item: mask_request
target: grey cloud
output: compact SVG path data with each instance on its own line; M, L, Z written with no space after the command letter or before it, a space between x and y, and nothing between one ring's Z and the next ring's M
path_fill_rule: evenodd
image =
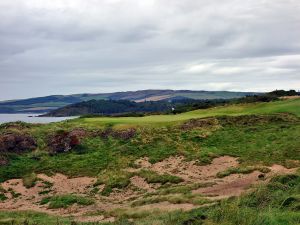
M4 99L55 94L63 94L81 92L94 92L128 90L151 88L201 89L228 90L271 90L277 88L300 88L300 2L296 0L247 0L243 1L231 0L220 1L216 0L175 0L171 1L163 0L55 0L51 1L19 0L1 0L0 5L0 98Z

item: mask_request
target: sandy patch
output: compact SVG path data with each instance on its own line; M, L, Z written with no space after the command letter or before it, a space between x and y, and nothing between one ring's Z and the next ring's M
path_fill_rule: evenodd
M82 193L86 193L89 188L96 182L96 178L84 177L72 178L68 178L67 176L58 173L51 177L50 177L44 174L39 174L38 177L39 178L48 182L53 183L53 189L57 194L74 193L78 194Z
M145 191L152 192L156 190L151 186L151 185L146 182L144 178L137 176L135 176L130 179L131 183L132 184L136 187L140 189L147 190Z
M208 196L212 196L215 198L224 198L232 196L237 196L241 195L244 191L254 184L259 180L258 175L262 173L255 171L249 174L233 174L224 178L220 180L222 181L211 187L201 188L193 191L194 194L202 194Z
M231 167L235 167L239 165L237 158L232 157L228 156L224 156L214 159L211 164L203 166L197 165L196 161L185 161L185 158L182 156L178 156L174 157L170 157L160 162L154 163L156 164L151 164L148 160L148 158L144 158L137 161L135 163L144 169L149 169L158 173L161 174L167 173L173 175L183 178L186 181L192 182L207 181L211 179L215 178L216 174L225 170Z
M160 210L164 211L183 210L190 210L200 206L188 203L180 204L174 204L167 202L163 202L135 207L131 207L131 203L135 200L143 198L146 193L153 192L157 190L160 184L148 184L143 177L134 176L130 179L131 183L128 187L121 190L116 189L107 197L96 194L92 195L95 201L95 205L86 206L82 206L75 204L66 209L48 209L46 205L40 205L39 203L44 197L49 196L67 194L75 194L90 197L93 186L97 179L92 177L86 177L70 178L60 173L50 176L43 174L36 175L39 179L34 187L28 189L24 187L23 183L21 179L11 179L1 184L3 188L7 191L6 195L8 199L0 203L1 210L32 210L62 216L72 216L76 220L80 222L96 222L113 221L114 218L106 218L102 215L93 215L87 213L94 212L108 212L120 208L130 211L135 210L135 211ZM212 200L222 199L232 196L238 196L250 189L253 185L264 182L268 182L275 175L295 173L296 169L288 169L279 165L273 165L269 167L271 171L263 177L265 179L259 179L260 172L256 171L249 174L232 174L223 178L217 178L216 175L220 172L224 171L231 167L235 167L239 166L238 159L230 156L224 156L214 159L211 164L203 166L198 165L196 161L186 161L184 157L180 156L174 156L157 163L151 164L147 158L142 158L136 161L139 168L128 168L127 171L136 172L142 169L148 169L156 172L162 174L166 173L180 177L184 180L180 185L200 184L209 182L214 184L212 186L200 188L192 191L193 194L201 194ZM13 197L11 190L16 193L22 194L17 197ZM47 194L40 194L46 190L51 191ZM97 188L103 189L105 185L102 185ZM49 182L48 185L45 181Z

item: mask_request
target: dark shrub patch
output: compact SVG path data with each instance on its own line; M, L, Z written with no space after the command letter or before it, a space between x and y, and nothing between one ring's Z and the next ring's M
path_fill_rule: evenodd
M184 130L190 130L196 128L203 128L212 127L218 125L218 120L214 118L207 118L205 119L193 119L189 120L181 125L181 129Z
M35 140L30 136L26 134L11 132L13 133L6 133L1 135L0 138L0 152L5 153L21 153L27 151L34 150L37 146L37 144Z
M136 135L136 129L132 128L127 129L123 130L114 130L110 127L109 127L105 129L104 130L97 134L95 134L101 137L101 138L106 139L110 137L110 136L114 138L124 140L128 140L132 138Z
M74 148L75 147L79 146L81 142L81 139L87 135L87 133L85 130L81 129L75 129L69 132L67 131L59 131L54 135L49 137L48 144L49 150L50 148L51 153L58 153L67 152Z

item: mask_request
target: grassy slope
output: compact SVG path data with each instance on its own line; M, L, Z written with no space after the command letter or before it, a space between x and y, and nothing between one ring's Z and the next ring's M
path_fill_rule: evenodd
M249 124L227 123L219 119L219 124L191 130L181 130L175 125L187 119L226 115L265 114L287 112L300 116L300 99L295 99L268 103L261 103L245 105L237 105L204 110L199 110L178 115L172 115L152 116L140 118L100 118L76 119L71 121L31 127L26 131L34 135L38 141L39 147L38 151L22 155L10 155L10 165L0 167L0 177L1 181L11 178L24 176L33 172L41 172L52 173L59 172L73 176L87 175L92 176L97 176L105 169L111 173L118 173L119 169L129 167L134 160L143 156L148 156L153 163L175 154L185 155L189 159L197 159L207 164L212 158L221 155L233 155L241 158L242 165L262 164L267 165L277 163L287 166L293 166L290 160L300 160L300 125L299 120L284 121L278 120ZM286 208L280 208L283 201L292 196L300 196L299 181L297 177L295 186L282 187L277 183L270 188L265 189L253 196L249 195L236 200L225 201L220 206L188 213L177 213L153 215L149 215L145 218L140 218L137 224L152 224L152 221L157 221L157 224L182 224L187 220L192 219L199 214L205 214L209 219L204 224L220 224L224 225L235 224L247 225L254 224L298 224L300 220L299 216L294 209ZM54 156L49 156L46 151L45 142L48 135L60 129L72 129L76 127L84 127L88 129L99 129L115 123L115 128L131 126L138 126L137 135L128 141L124 141L114 138L105 140L98 137L84 139L81 148L71 152ZM27 212L14 214L22 222L23 218L33 217L32 221L47 221L47 217L55 225L54 218L41 214ZM12 218L10 213L0 212L0 219ZM274 203L268 202L270 196L276 200ZM267 204L260 206L256 205L263 201ZM258 196L266 196L266 199L259 199ZM131 224L123 221L118 224ZM188 224L199 224L199 219L197 223L185 223ZM156 126L145 126L150 124Z
M157 115L142 117L129 117L111 118L107 117L101 118L91 118L83 119L81 123L90 123L99 125L111 123L112 124L128 125L133 124L133 125L156 124L161 124L179 122L185 120L195 118L200 118L225 115L235 116L239 115L260 114L280 113L284 112L288 112L300 116L300 99L293 99L291 100L286 100L267 103L243 104L226 106L214 108L193 111L176 115Z
M232 155L240 157L246 163L261 163L265 164L278 163L287 165L289 160L295 159L300 160L299 147L300 126L299 122L277 122L257 124L243 126L235 124L219 125L193 130L183 131L176 126L164 126L171 121L179 122L184 119L217 115L237 115L255 113L291 112L299 116L299 100L289 100L285 101L237 106L222 107L214 109L200 110L173 116L152 116L140 118L111 118L77 119L71 121L38 126L34 126L27 131L37 139L39 147L37 151L23 155L10 155L10 165L0 168L0 181L11 178L20 177L32 172L61 172L72 176L85 175L96 176L104 169L112 167L119 168L126 167L139 157L148 156L153 163L175 154L181 154L191 159L197 159L208 164L215 155ZM100 129L111 124L117 124L117 128L121 126L138 125L137 135L128 141L112 138L107 140L97 137L84 139L81 149L64 154L49 156L47 152L46 143L48 135L62 129L72 129L76 127L84 127L91 130ZM157 125L155 126L140 126L148 123Z

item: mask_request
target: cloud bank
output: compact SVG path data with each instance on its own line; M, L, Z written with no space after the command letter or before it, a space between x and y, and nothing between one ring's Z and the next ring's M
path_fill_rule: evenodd
M8 99L57 94L92 92L96 93L144 89L159 89L163 88L174 89L213 90L266 91L277 89L300 89L300 0L200 0L196 1L192 0L66 0L0 0L0 99Z

